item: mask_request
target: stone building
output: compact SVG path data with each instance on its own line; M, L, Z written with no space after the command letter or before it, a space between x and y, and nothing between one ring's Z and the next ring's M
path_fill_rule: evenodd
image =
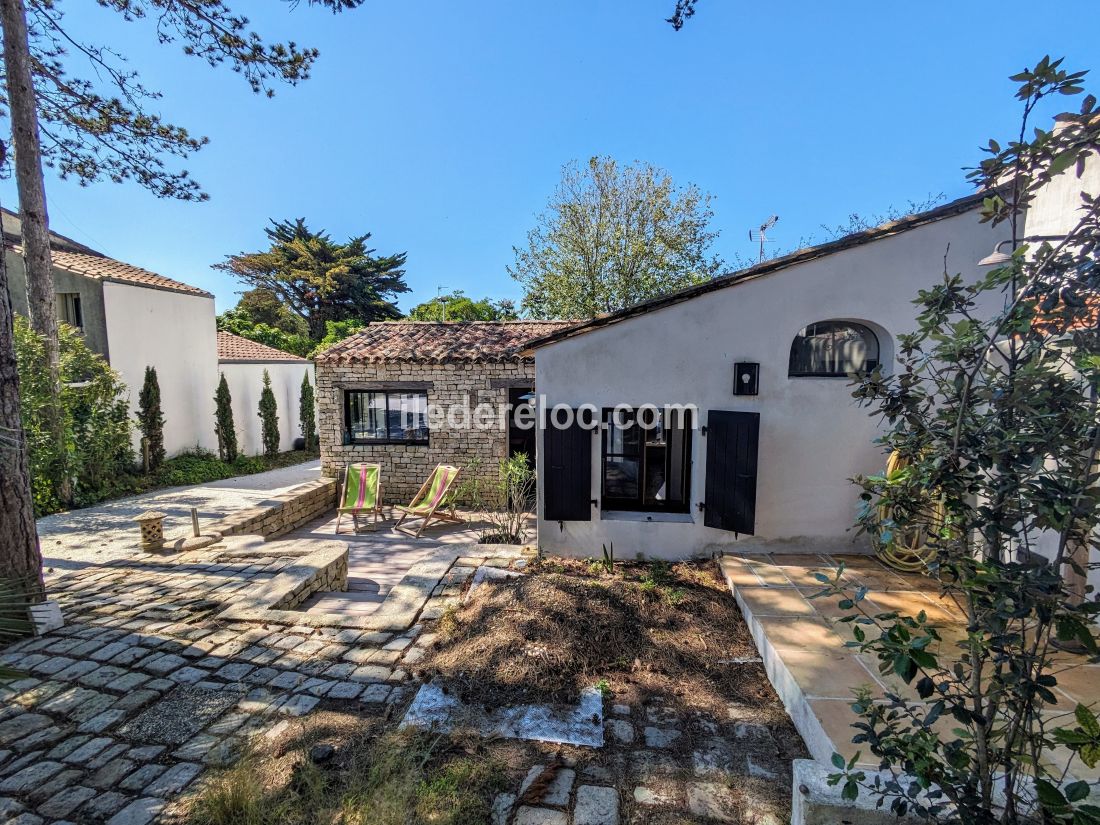
M467 478L475 465L485 477L495 476L498 461L521 451L534 458L534 430L518 428L506 410L531 400L534 388L534 359L520 354L527 341L559 330L570 322L524 321L488 322L397 322L370 323L364 330L332 346L316 358L318 417L323 474L337 476L349 462L376 462L382 465L382 491L385 504L408 503L437 463L461 465Z

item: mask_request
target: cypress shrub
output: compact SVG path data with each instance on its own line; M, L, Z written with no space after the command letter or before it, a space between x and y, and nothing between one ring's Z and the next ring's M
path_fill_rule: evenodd
M308 453L316 449L318 440L316 427L315 398L314 390L309 380L309 373L307 369L302 381L300 397L300 427L304 442L304 448Z
M264 454L269 457L278 456L280 443L279 421L277 413L277 403L271 385L271 379L266 368L263 373L263 387L260 398L258 414L262 423L262 439Z
M155 367L146 366L143 386L139 396L139 407L137 415L138 427L148 444L149 458L149 470L155 470L160 467L166 457L163 437L164 418L161 407L161 400L159 384Z
M221 374L214 400L216 404L215 419L215 429L218 445L219 458L223 461L231 463L237 460L238 446L232 407L231 395L225 375Z

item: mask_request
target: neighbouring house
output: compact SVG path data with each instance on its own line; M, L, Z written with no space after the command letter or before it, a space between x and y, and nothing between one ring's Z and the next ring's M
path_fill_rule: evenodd
M599 556L601 545L612 545L617 556L687 557L737 545L739 550L790 550L849 551L867 547L853 532L858 491L849 478L882 470L886 458L874 441L881 424L854 401L848 373L878 364L890 371L899 335L914 328L916 293L941 277L945 267L971 283L988 271L978 263L1009 230L979 223L980 196L971 196L888 224L807 249L653 300L545 335L530 344L540 398L547 408L592 405L583 424L554 418L538 435L538 533L541 549L551 553ZM677 410L675 405L694 405L696 412ZM616 421L615 405L628 405Z
M478 405L490 405L494 412L528 401L535 386L534 358L520 353L531 339L568 327L570 322L374 322L356 334L328 348L316 358L318 413L323 473L337 476L346 464L360 461L381 463L385 502L408 502L439 462L464 466L468 478L475 462L484 476L495 476L498 461L511 454L534 452L534 431L495 421L479 427L475 421ZM429 426L429 405L452 416Z
M164 439L168 454L197 446L216 450L213 422L213 395L217 380L217 352L214 297L207 291L114 259L61 235L50 233L58 318L81 330L90 348L102 355L119 374L129 390L131 409L136 411L146 365L157 369L165 418ZM19 215L0 209L10 290L14 312L27 315L26 280L21 247ZM134 442L137 448L141 436L135 429Z
M230 390L239 451L242 455L258 455L263 452L262 431L258 408L265 369L269 375L278 408L280 436L280 451L288 451L294 448L295 441L300 437L300 395L303 376L309 375L310 384L315 383L314 367L310 360L283 351L224 331L217 331L218 364L220 372L225 376Z

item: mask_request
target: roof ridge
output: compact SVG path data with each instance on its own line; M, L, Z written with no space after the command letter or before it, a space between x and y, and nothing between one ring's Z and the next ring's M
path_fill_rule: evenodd
M530 355L536 349L643 314L692 299L708 293L735 286L743 282L902 232L942 219L964 214L980 206L989 195L988 190L981 190L927 210L848 234L833 240L792 251L784 255L742 269L720 274L705 282L688 287L577 323L569 328L532 339L524 351Z

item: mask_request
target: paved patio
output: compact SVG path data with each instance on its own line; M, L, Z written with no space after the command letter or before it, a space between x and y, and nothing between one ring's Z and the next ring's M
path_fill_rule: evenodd
M849 624L837 621L849 612L839 609L834 598L807 599L823 587L813 574L821 571L831 574L842 560L849 579L870 588L866 599L870 613L897 610L914 616L923 609L943 637L940 647L953 646L966 635L962 611L951 601L940 596L937 583L923 576L893 571L871 556L813 554L809 555L726 556L719 561L723 573L740 606L765 663L768 675L814 759L827 764L835 751L848 759L860 750L867 761L873 759L866 747L853 745L851 724L857 719L849 707L855 689L868 686L874 695L881 696L888 690L918 702L916 691L896 677L879 675L876 659L843 646L852 638ZM1057 692L1062 698L1056 709L1071 714L1077 702L1092 704L1100 701L1100 666L1089 664L1084 657L1058 654ZM1100 770L1089 770L1076 760L1073 767L1077 778L1098 781ZM1065 761L1067 754L1055 752L1054 761ZM867 767L877 768L877 763L865 761Z
M391 590L412 566L440 548L461 545L477 545L481 529L485 526L474 513L459 512L468 521L462 525L446 524L430 527L419 539L394 530L395 518L390 517L360 533L354 533L351 519L345 515L340 524L341 532L336 534L336 515L327 515L290 533L288 539L338 539L347 543L349 549L348 588L347 592L322 592L310 597L302 608L311 613L347 613L366 616L378 609ZM487 554L479 555L471 553L471 558L457 560L458 573L465 575L466 568L475 568L484 563ZM535 533L533 518L529 528L529 535L533 542ZM443 595L443 587L454 582L445 582L435 595ZM446 595L458 595L453 588Z
M285 468L198 485L165 489L138 496L119 499L83 509L54 514L38 520L37 524L45 566L61 570L75 570L85 566L140 555L133 517L149 510L166 512L165 529L167 535L174 537L191 531L190 509L196 506L202 523L209 523L237 510L257 505L264 500L319 477L320 461L315 460Z
M423 583L420 606L401 630L383 631L335 627L309 622L295 625L269 621L226 621L218 615L296 565L319 542L288 539L264 543L242 536L243 543L176 555L134 554L97 564L85 563L47 575L47 592L60 602L67 623L62 629L9 646L0 656L0 662L27 675L0 690L0 821L31 825L60 822L142 825L169 814L174 798L197 788L206 768L232 762L254 737L279 736L290 720L322 706L348 708L360 714L381 714L411 698L415 683L409 673L432 637L423 623L441 614L451 598L432 594L435 582ZM448 564L439 572L462 585L474 574ZM496 562L506 566L517 562L519 554Z

